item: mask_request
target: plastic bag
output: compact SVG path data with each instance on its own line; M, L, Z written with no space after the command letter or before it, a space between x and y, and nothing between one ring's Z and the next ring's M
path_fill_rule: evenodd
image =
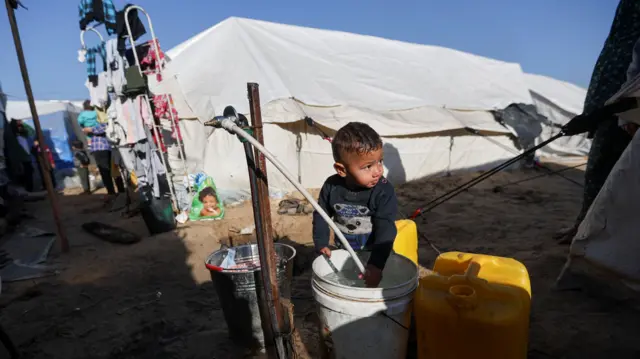
M225 213L223 204L218 195L214 181L211 177L205 176L207 177L201 177L199 181L196 181L197 191L197 195L193 199L191 209L189 215L189 219L193 221L202 220L212 220L224 218L224 213Z

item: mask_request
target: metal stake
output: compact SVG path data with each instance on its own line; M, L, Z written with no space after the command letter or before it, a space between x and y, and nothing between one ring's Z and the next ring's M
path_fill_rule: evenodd
M20 37L13 7L11 5L9 0L5 0L6 7L18 59L28 101L38 140L41 147L39 164L42 170L41 172L44 178L45 186L49 196L56 228L56 233L58 237L62 252L66 254L69 250L69 244L64 229L60 220L57 196L54 190L47 163L48 159L44 150L45 143L33 95Z
M255 166L249 166L250 176L254 176L257 181L255 188L257 193L253 193L254 186L252 186L252 196L257 199L257 212L254 211L258 246L261 266L261 273L269 315L265 324L263 328L271 327L270 333L265 333L265 343L268 338L274 340L278 358L285 359L285 352L283 340L281 334L284 322L283 311L281 305L276 273L277 260L274 248L267 175L266 161L263 154L254 149ZM259 93L259 85L255 83L248 83L247 86L251 118L254 136L259 143L264 144Z

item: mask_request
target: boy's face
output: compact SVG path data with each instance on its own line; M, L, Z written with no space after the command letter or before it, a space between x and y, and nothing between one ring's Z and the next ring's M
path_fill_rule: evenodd
M383 149L382 148L363 154L352 153L343 155L341 162L334 163L334 168L340 176L344 177L352 184L366 188L372 188L377 184L384 172L383 163Z

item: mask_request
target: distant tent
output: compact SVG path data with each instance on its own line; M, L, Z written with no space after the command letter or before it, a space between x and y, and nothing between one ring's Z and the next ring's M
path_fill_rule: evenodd
M69 102L59 101L36 101L36 106L46 144L47 144L52 152L56 165L57 170L73 169L73 155L71 149L71 141L84 138L76 121L79 109ZM31 117L31 112L27 101L8 101L7 106L6 113L8 120L15 119L22 120L31 127L36 128Z

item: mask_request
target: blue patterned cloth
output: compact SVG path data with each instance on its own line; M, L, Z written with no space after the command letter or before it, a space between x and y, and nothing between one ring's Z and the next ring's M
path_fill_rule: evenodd
M96 63L96 59L97 59L96 55L99 54L102 61L102 70L99 72L106 71L106 48L105 43L100 43L102 44L95 46L97 47L87 49L86 59L87 73L90 78L93 76L97 76L98 72Z
M91 152L106 150L110 150L111 148L110 144L105 135L107 124L100 124L92 128L92 135L89 148Z
M99 23L104 23L106 30L109 35L112 35L116 33L116 10L112 0L81 0L79 6L80 29L84 31L91 22L95 21ZM103 6L100 8L100 3Z

